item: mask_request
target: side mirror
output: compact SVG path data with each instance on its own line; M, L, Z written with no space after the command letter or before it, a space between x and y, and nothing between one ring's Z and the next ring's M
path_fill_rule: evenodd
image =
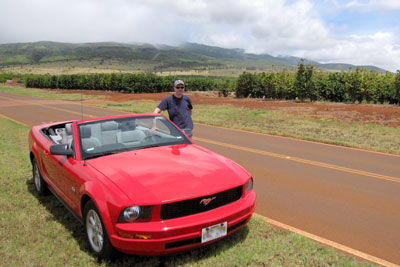
M192 136L192 130L188 128L184 128L186 129L183 129L184 133L189 137L191 138Z
M52 145L50 148L50 153L53 155L58 155L73 156L74 153L72 149L68 148L68 145L66 144L55 144L57 145Z

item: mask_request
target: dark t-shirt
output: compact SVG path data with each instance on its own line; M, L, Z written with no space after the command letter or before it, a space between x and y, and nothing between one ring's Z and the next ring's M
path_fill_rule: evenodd
M191 99L187 96L183 95L182 98L178 98L172 95L163 99L157 107L163 111L167 109L169 116L170 120L174 122L179 128L183 129L188 128L193 130L193 124L191 116L190 111L193 107L191 101Z

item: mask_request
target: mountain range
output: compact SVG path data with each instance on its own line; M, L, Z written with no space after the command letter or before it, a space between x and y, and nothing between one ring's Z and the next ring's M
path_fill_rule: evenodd
M94 61L114 60L127 65L137 62L151 65L150 71L166 71L175 69L234 68L238 68L251 71L257 71L274 70L279 71L283 69L292 70L296 70L300 58L289 56L280 56L276 57L266 54L255 54L247 53L242 49L230 49L193 43L186 43L179 46L156 45L146 44L129 44L108 42L92 43L64 43L45 41L40 42L5 44L0 44L0 67L30 64L31 65L46 63L58 63L62 64L67 62L82 61ZM386 72L382 69L374 66L357 66L349 64L337 63L323 64L311 60L305 59L305 63L313 64L316 68L325 70L338 71L344 70L345 71L355 69L361 67L380 72Z

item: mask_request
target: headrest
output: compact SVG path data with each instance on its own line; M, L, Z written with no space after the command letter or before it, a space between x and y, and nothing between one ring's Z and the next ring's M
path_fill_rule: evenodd
M91 127L89 126L82 126L81 128L81 132L82 138L90 138L91 136Z
M118 128L118 123L114 121L107 121L103 123L101 123L101 129L102 131L106 131L117 130Z
M134 120L130 120L132 121L125 121L121 123L120 123L119 127L121 131L128 131L135 130L136 128L136 121Z
M72 124L73 123L67 123L66 125L65 123L65 128L67 136L68 135L73 135Z

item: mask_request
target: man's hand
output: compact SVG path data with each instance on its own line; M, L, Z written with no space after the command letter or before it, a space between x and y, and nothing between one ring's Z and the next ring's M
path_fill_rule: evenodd
M152 136L156 130L157 132L159 129L155 126L153 126L149 131L149 132Z

